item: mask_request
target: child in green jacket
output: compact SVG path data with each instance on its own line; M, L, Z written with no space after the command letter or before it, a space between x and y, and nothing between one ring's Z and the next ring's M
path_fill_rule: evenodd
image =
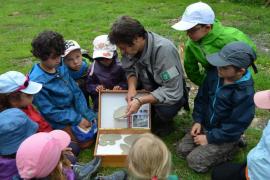
M222 25L219 21L215 19L215 15L212 9L208 4L202 2L198 2L188 6L185 11L180 21L171 27L175 29L181 31L185 31L189 37L185 45L184 60L184 64L185 70L189 79L196 84L200 86L202 82L206 76L207 71L211 65L206 61L206 55L218 52L227 44L234 41L242 41L248 44L255 50L256 48L253 42L244 33L239 30L235 28L222 26Z

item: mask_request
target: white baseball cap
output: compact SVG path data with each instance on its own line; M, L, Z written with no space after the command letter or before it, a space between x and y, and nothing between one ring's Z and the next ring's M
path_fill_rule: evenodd
M9 93L13 92L20 91L27 94L34 94L38 93L41 89L42 88L42 84L34 82L29 80L29 77L19 72L15 71L9 71L5 73L0 75L0 93Z
M115 52L117 48L116 45L111 44L108 38L108 35L102 35L98 36L94 39L93 44L94 48L93 55L94 60L96 58L104 58L111 59L113 57L114 53Z
M75 41L73 40L66 40L65 43L65 50L64 57L70 53L72 51L79 49L81 49L80 45Z
M190 5L186 8L184 13L180 21L173 25L172 28L177 29L175 30L185 31L190 29L198 24L213 24L215 19L215 15L213 10L212 9L208 4L202 2L198 2Z

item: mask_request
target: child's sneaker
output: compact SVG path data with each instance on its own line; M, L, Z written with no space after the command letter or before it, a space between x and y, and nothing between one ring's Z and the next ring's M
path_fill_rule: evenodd
M122 170L118 171L117 171L110 175L106 176L98 176L94 179L97 180L127 180L127 175L126 171Z
M96 173L101 164L101 158L99 157L95 157L93 160L88 163L81 165L83 164L77 164L73 166L73 169L75 173L76 177L76 179L81 180L89 180L94 173Z

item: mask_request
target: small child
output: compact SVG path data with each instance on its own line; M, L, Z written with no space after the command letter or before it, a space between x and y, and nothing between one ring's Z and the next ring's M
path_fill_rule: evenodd
M33 95L37 94L42 88L42 84L30 81L28 75L26 76L19 72L15 71L10 71L0 75L0 111L9 108L18 108L25 112L28 117L39 125L38 132L49 132L53 130L49 123L46 121L44 119L37 110L36 110L32 104L33 99ZM77 156L80 151L77 143L73 142L69 145L72 149L72 152ZM73 162L76 162L76 157L71 155L67 157Z
M75 176L74 172L71 168L70 163L63 154L63 152L67 147L71 140L69 135L65 132L61 130L54 130L46 134L45 132L37 133L27 138L20 146L17 152L16 159L17 168L21 178L25 179L42 178L49 177L49 179L70 180L74 180Z
M180 21L171 27L175 29L181 31L186 31L189 38L185 44L184 63L185 70L189 79L196 84L200 86L206 76L208 70L211 66L206 59L207 55L218 52L227 44L234 41L243 41L252 46L255 51L255 46L251 39L247 37L244 33L239 30L235 28L223 26L215 17L214 11L212 9L208 4L202 2L198 2L190 5L186 8L182 16ZM202 65L203 69L199 67Z
M42 84L31 81L30 81L28 76L26 76L19 72L15 71L10 71L0 75L0 111L1 111L8 108L18 108L22 110L27 114L29 118L38 123L39 127L38 132L47 132L52 131L52 129L50 125L44 119L37 110L33 107L32 103L33 99L33 95L38 93L41 89L42 88Z
M74 79L84 94L88 107L89 105L89 95L87 91L86 90L86 82L88 67L87 59L83 58L80 45L75 41L73 40L66 40L65 42L65 46L64 61L68 68L70 76Z
M48 133L43 132L35 134L27 138L20 146L17 152L16 158L16 162L20 176L21 178L26 179L43 178L47 178L53 180L63 180L86 179L90 179L91 175L96 171L100 164L100 159L96 159L84 165L74 165L73 168L68 160L65 155L68 151L67 147L71 140L70 136L65 131L59 130L54 130Z
M270 179L270 158L269 160L270 154L270 148L269 144L270 140L270 120L264 130L261 138L258 144L248 153L247 158L247 162L240 164L232 163L228 162L218 166L213 169L212 174L212 180L225 180L229 179L232 180L263 180ZM270 110L270 90L266 90L258 92L254 95L254 101L257 108L262 109Z
M112 45L108 39L108 35L100 35L95 38L93 42L94 49L93 54L94 63L90 66L87 81L87 89L92 99L94 106L93 108L96 113L98 110L98 95L100 90L110 89L111 90L120 90L127 89L127 83L124 71L117 57L117 53L116 49L117 49L115 45Z
M95 178L95 180L124 180L128 179L141 180L178 180L179 178L175 175L170 175L171 171L172 162L171 158L171 154L164 142L156 136L150 133L146 133L141 135L138 139L135 140L132 146L129 151L128 157L127 166L129 173L129 178L124 171L118 171L109 176L100 176Z
M249 153L247 157L247 168L248 178L252 180L255 179L270 179L270 170L269 172L270 166L270 158L269 160L270 154L270 148L269 144L270 140L270 123L268 120L268 123L263 132L263 134L259 142ZM266 90L266 91L257 92L254 97L254 101L257 107L261 109L265 109L269 111L270 111L270 90Z
M0 112L0 180L7 180L14 179L19 176L18 171L16 165L16 161L15 159L16 153L21 143L28 137L37 132L38 128L38 125L27 117L27 116L24 112L17 108L10 108Z
M37 36L32 42L32 52L34 56L40 59L40 63L34 65L30 73L30 79L43 85L43 87L40 92L36 94L33 101L43 116L51 125L53 129L63 129L71 135L72 140L78 142L81 148L85 148L91 145L93 142L94 137L97 131L96 122L96 115L92 110L88 108L86 101L82 92L74 80L70 77L67 67L62 63L61 55L64 54L65 46L63 36L53 31L44 31Z
M172 163L171 154L164 142L156 136L149 133L147 133L142 135L134 142L129 152L128 157L128 168L130 175L136 179L141 179L162 180L178 180L177 176L173 175L170 175Z
M245 43L241 42L232 42L223 47L220 52L207 56L208 62L217 68L214 67L208 71L207 76L199 90L194 103L193 117L194 121L191 131L186 134L178 145L177 150L180 156L186 157L189 167L198 172L205 172L212 166L230 159L234 151L237 150L240 137L251 122L255 113L255 106L253 100L254 90L254 86L252 78L248 68L253 63L256 58L256 55L253 49Z

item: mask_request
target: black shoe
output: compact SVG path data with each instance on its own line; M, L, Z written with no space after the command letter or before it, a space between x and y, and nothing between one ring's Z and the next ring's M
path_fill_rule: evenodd
M89 180L94 173L96 173L101 164L101 158L99 157L95 157L93 160L88 163L84 164L75 164L73 167L74 173L75 171L76 179L81 180Z
M127 180L127 175L126 171L122 170L118 171L117 171L110 175L106 176L99 176L95 177L95 179L93 180Z

